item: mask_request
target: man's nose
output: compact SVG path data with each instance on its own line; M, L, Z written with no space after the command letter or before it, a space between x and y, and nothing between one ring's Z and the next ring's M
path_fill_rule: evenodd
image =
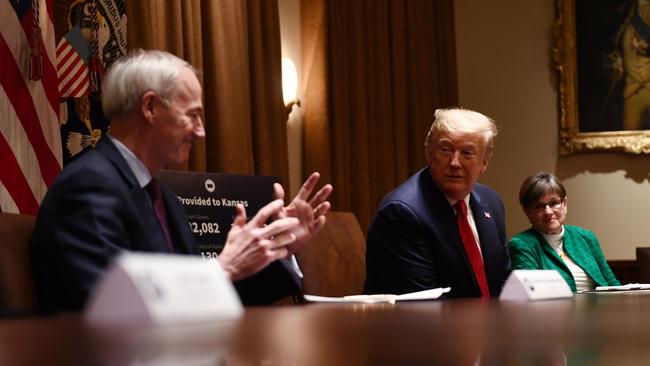
M460 166L460 154L458 151L454 151L451 156L450 165L455 166Z
M194 131L193 132L195 137L200 138L204 138L205 136L205 131L203 123L201 118L200 117L196 120L198 121L195 123Z

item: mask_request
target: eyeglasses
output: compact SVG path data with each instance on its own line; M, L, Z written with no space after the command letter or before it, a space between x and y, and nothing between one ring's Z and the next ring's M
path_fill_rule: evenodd
M564 200L552 200L546 203L537 203L529 207L531 210L536 211L541 211L545 210L547 206L552 210L559 210L562 206L564 202Z

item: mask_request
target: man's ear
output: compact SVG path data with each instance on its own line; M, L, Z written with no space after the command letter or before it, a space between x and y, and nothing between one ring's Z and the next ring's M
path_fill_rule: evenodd
M433 154L434 156L433 148L431 143L427 143L426 145L425 143L425 157L428 164L429 165L431 165L433 161Z
M482 163L481 172L480 174L482 175L487 169L489 164L489 160L488 158L484 158Z
M149 123L153 123L153 121L156 115L156 101L157 97L156 93L152 91L147 91L149 92L144 93L140 101L140 109L143 116Z

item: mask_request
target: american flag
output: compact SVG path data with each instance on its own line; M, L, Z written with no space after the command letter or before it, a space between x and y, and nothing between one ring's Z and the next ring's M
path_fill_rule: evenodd
M74 27L68 34L62 38L56 48L57 71L59 83L59 94L61 98L73 97L78 98L87 95L90 81L89 74L89 69L85 61L90 55L82 56L83 50L83 37L78 27Z
M40 203L47 190L61 169L62 164L61 141L58 117L59 106L57 73L53 60L56 60L52 0L0 0L0 13L2 17L0 24L0 207L3 212L16 212L36 215ZM38 58L34 58L34 48L42 55L42 67Z

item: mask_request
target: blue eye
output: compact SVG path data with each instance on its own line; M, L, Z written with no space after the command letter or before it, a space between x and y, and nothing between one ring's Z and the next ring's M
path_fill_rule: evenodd
M462 154L466 159L471 159L475 157L476 153L473 151L463 151Z

